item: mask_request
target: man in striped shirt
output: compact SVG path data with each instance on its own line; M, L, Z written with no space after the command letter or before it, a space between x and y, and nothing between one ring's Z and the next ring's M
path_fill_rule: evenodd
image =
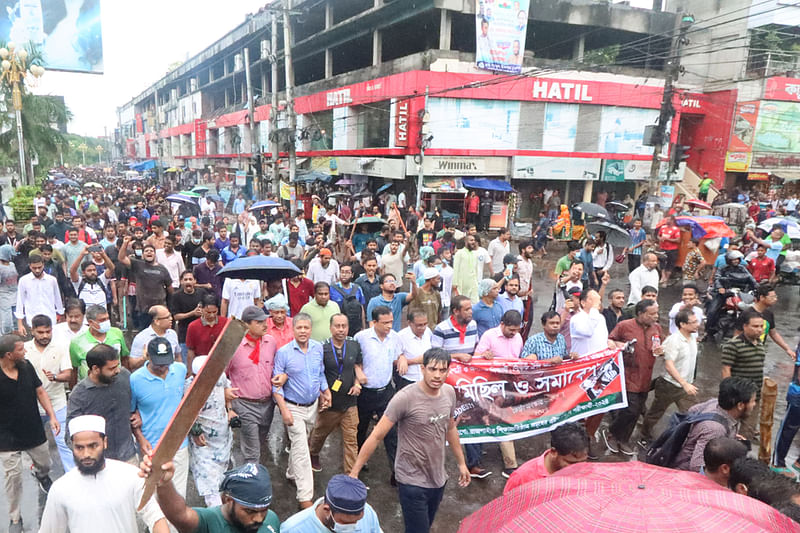
M761 343L760 338L763 333L763 318L758 312L752 309L747 309L741 314L742 334L729 340L723 347L721 361L723 379L731 376L744 378L753 382L756 386L757 402L760 398L760 392L763 379L765 355L765 345ZM742 422L741 433L745 438L752 440L757 436L756 421L760 409L757 405Z
M433 332L430 345L434 348L442 348L451 354L452 359L465 363L471 362L478 340L477 324L472 318L472 303L468 296L458 295L451 300L451 316L437 325ZM471 477L482 479L488 477L491 473L480 465L482 446L478 444L466 444L465 448L467 459L467 467L469 468Z

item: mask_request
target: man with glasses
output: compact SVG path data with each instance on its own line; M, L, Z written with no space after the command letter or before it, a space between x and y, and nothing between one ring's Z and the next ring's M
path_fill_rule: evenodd
M187 331L186 341L187 349L187 367L191 369L192 360L198 355L208 355L215 342L222 333L229 319L219 314L219 302L216 296L212 293L208 293L203 296L200 303L201 307L200 317L189 324Z
M135 369L140 367L144 362L147 345L152 338L157 337L165 337L170 343L174 354L182 354L177 333L172 327L172 316L167 307L162 305L155 305L150 308L148 313L151 317L151 324L135 336L132 342L130 360L131 368Z

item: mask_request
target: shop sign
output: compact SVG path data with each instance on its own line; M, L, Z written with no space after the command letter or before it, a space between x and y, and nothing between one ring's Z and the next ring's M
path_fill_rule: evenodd
M339 162L341 158L331 157L311 157L310 170L326 173L332 176L339 176Z
M246 172L241 170L235 172L235 185L238 186L244 187L246 184Z
M508 159L504 157L491 157L425 156L422 163L424 175L437 176L508 176ZM406 156L406 171L408 175L415 175L419 173L419 164L414 161L414 156Z
M751 150L754 142L756 123L757 125L759 106L760 102L756 101L750 102L742 102L737 104L730 140L729 147L730 152L745 152Z
M577 102L590 102L594 99L589 93L589 85L582 83L534 80L532 91L532 99L537 100Z
M610 182L639 181L646 181L650 179L651 165L651 161L627 160L605 160L601 177L601 181ZM668 179L674 181L682 181L685 171L685 163L681 163L676 173L668 176L669 164L666 162L660 162L657 180L664 181Z
M207 132L207 122L200 120L195 120L194 128L195 138L195 155L200 156L206 156Z
M351 174L394 179L404 179L406 172L406 164L404 159L387 158L379 157L337 157L335 159L339 174Z
M764 98L769 100L800 101L800 79L784 77L774 77L767 79L764 94Z
M746 172L750 165L752 154L747 152L732 152L728 151L726 155L724 170L727 172Z
M353 102L350 88L341 89L332 91L326 93L326 101L327 107L332 107L342 105L349 104Z
M457 178L447 178L425 177L423 180L423 192L434 193L455 193L466 194L467 190L462 185L461 179Z
M750 169L754 170L765 169L800 169L800 154L766 153L753 153Z
M395 145L397 147L408 147L408 134L409 122L410 100L398 100L395 105L395 123L394 127Z
M750 172L747 176L747 180L752 181L769 181L770 174L766 172Z
M571 180L591 181L599 179L602 159L596 158L579 158L531 156L515 156L513 160L513 170L512 177L516 179L561 180Z

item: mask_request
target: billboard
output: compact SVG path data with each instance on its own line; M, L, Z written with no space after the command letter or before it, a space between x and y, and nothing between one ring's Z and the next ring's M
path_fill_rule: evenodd
M529 10L529 0L500 1L488 0L475 0L476 10L476 63L479 69L508 73L520 73L523 60Z
M763 101L758 112L758 118L753 146L753 152L800 153L800 103L769 101Z
M752 102L742 102L737 104L729 146L729 152L749 152L752 148L758 115L759 103L757 100Z
M471 149L512 150L517 148L517 136L519 128L519 102L496 100L485 100L453 98L430 98L428 104L431 119L430 124L433 137L430 148Z
M42 52L45 65L49 70L59 70L98 73L103 73L103 54L100 9L100 0L0 0L0 40L21 44L32 43Z
M655 124L658 117L659 111L650 109L604 106L601 115L599 152L615 154L636 154L647 155L652 153L652 147L645 146L643 136L645 125ZM671 130L667 126L667 131Z

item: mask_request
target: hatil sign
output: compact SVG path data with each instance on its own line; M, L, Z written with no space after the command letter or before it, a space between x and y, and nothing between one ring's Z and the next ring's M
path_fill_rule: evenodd
M395 126L394 130L395 142L395 146L400 147L408 147L409 145L408 139L409 123L409 118L410 104L409 100L398 100L395 105Z
M353 102L350 88L346 88L333 91L326 93L326 103L328 107L349 104Z
M590 102L594 99L589 93L589 85L581 83L558 81L535 80L533 83L532 94L533 99L537 99L557 101L571 101Z

